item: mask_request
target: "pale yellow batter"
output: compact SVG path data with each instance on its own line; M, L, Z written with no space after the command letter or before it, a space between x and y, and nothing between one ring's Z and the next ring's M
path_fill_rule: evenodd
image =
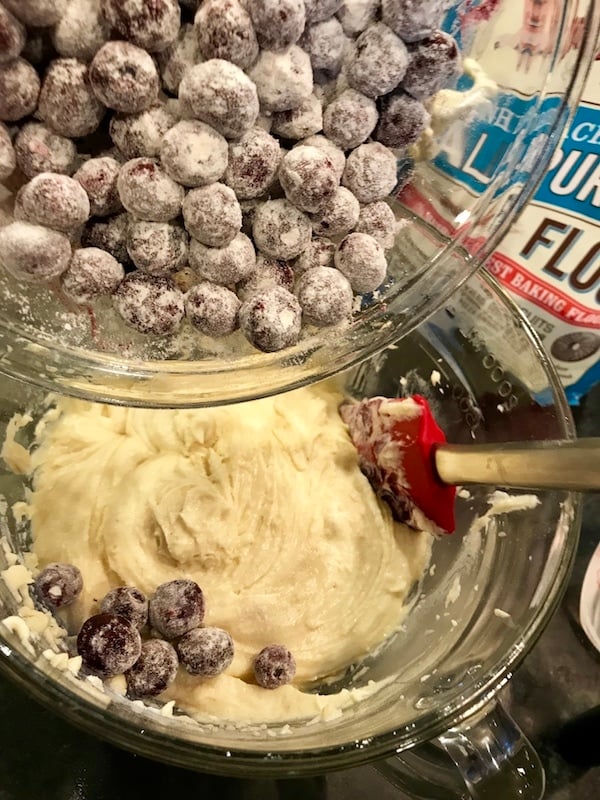
M149 595L162 582L181 577L194 579L202 587L207 603L206 624L224 627L234 638L236 653L232 666L219 678L204 681L181 672L174 686L164 694L190 713L247 721L282 720L330 712L354 700L350 692L321 697L299 690L304 682L336 674L380 645L400 625L406 594L423 573L429 559L431 538L394 523L386 505L378 501L358 467L357 455L337 411L342 396L323 386L246 404L206 410L142 410L105 406L67 399L58 400L59 417L44 427L39 448L31 455L36 485L30 507L35 549L41 565L53 561L71 562L82 570L85 587L71 614L73 627L97 610L97 603L112 586L133 584ZM251 684L251 661L269 643L282 643L292 651L298 664L295 685L269 691Z

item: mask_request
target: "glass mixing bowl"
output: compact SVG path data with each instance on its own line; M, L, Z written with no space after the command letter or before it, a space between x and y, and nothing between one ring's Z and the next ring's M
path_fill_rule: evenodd
M39 634L29 634L21 622L0 623L0 668L35 697L76 724L120 746L143 755L193 769L225 774L281 777L343 768L378 759L393 780L421 797L459 798L462 794L417 793L415 785L431 772L441 775L435 761L442 745L463 770L473 797L484 797L490 780L504 789L493 797L539 798L544 776L531 748L494 704L494 697L532 646L557 606L572 562L578 538L579 496L565 491L539 492L539 504L526 510L487 515L494 488L474 486L458 493L456 533L434 541L431 567L411 599L412 607L400 632L379 656L367 660L359 671L350 671L342 683L352 687L383 678L383 687L331 721L239 728L217 723L203 726L177 714L168 718L151 709L140 709L116 695L100 692L53 666L41 653L52 645ZM426 395L451 442L493 442L573 438L574 426L554 370L523 317L486 274L479 274L465 284L446 307L395 345L339 378L353 397L416 392ZM0 381L0 422L4 434L15 414L31 413L16 439L27 447L46 399L43 391L15 379ZM7 541L19 560L28 538L28 528L10 510L28 491L25 480L4 467L0 475L0 492L5 503L0 521L5 546L0 548L1 570L15 558L7 553ZM0 617L18 614L18 602L4 571L0 581ZM432 753L415 747L438 736ZM544 406L535 398L544 391Z
M93 314L69 312L45 289L17 284L0 270L0 370L40 386L93 399L159 406L214 404L266 395L329 376L358 363L409 332L438 308L492 251L543 173L559 136L577 102L596 39L600 9L592 0L464 0L450 3L444 26L461 41L466 71L457 84L461 93L434 107L434 139L424 141L416 160L399 156L398 174L413 174L409 185L391 202L398 217L405 222L389 255L388 280L374 295L363 298L362 308L344 328L308 330L299 344L275 355L253 351L239 333L218 342L196 335L185 326L181 335L171 338L143 337L120 323L110 303L98 303ZM5 199L8 210L15 183L9 184Z

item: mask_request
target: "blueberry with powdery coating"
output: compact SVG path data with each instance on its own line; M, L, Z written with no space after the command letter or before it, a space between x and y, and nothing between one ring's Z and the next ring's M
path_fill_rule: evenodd
M381 0L382 21L387 25L402 39L406 42L414 42L424 38L431 34L435 29L439 28L447 5L447 0Z
M87 194L79 182L68 176L55 173L41 173L20 189L15 200L15 218L67 233L76 229L88 220L90 213L90 204Z
M256 262L256 271L248 278L236 284L236 292L241 301L245 301L264 288L275 286L280 286L291 292L294 285L295 276L294 271L290 264L284 260L271 258L259 252Z
M282 645L273 644L263 648L254 661L254 672L257 684L266 689L272 690L292 682L296 672L296 664L292 653Z
M241 303L237 296L230 290L223 286L206 281L202 281L189 289L186 294L185 299L186 316L192 325L203 334L215 338L219 338L233 333L238 327L238 314Z
M455 39L442 31L438 30L425 39L408 46L409 58L409 65L401 84L403 89L418 100L424 100L432 96L445 86L458 72L461 60L459 48Z
M337 75L340 71L347 41L340 23L334 16L328 20L311 25L307 27L300 42L301 47L309 53L312 66L315 71L321 70L329 76Z
M338 10L337 15L345 34L349 37L353 38L364 31L368 26L376 20L379 10L380 0L345 0L344 5Z
M225 137L236 140L251 129L259 116L259 100L256 86L240 68L222 59L215 58L194 66L185 73L179 87L179 96L182 106L190 115L208 124Z
M382 144L388 147L401 149L417 142L423 132L431 122L430 114L421 102L402 91L397 91L380 100L380 116L378 125L373 137Z
M237 0L205 0L195 16L195 25L201 54L206 59L218 58L229 61L243 69L249 68L257 59L259 50L256 34L250 16Z
M293 262L293 270L296 275L301 275L308 270L317 267L334 267L334 256L337 246L334 242L326 238L314 236L306 250Z
M83 579L80 571L75 565L55 562L47 565L35 578L34 587L38 598L46 605L52 608L59 608L70 605L76 600L83 588Z
M121 0L100 0L102 13L108 26L118 35L149 52L157 52L163 50L175 40L179 31L181 19L179 3L175 0Z
M239 200L251 200L265 194L273 183L275 179L283 156L283 152L277 140L261 128L255 127L244 135L240 140L229 145L228 165L223 179L226 184L233 189Z
M0 62L8 62L19 56L25 46L26 36L26 31L20 21L0 4Z
M63 14L66 8L68 0L3 0L2 4L22 22L29 27L43 28L55 24Z
M177 644L177 652L181 662L189 673L205 678L215 677L223 672L230 666L234 656L234 646L232 638L225 630L214 627L207 627L194 629L182 637Z
M193 238L190 244L189 261L190 265L200 277L215 283L228 286L233 285L251 275L256 267L256 254L252 241L242 233L238 233L232 241L224 247L220 248L206 246Z
M127 159L142 157L158 157L162 146L164 137L169 130L177 123L177 119L165 105L158 105L133 114L116 113L111 119L109 129L111 139L122 155Z
M323 118L323 130L327 138L337 146L344 150L352 149L357 147L367 140L377 125L378 117L377 107L374 100L353 89L348 89L343 92L326 107Z
M307 22L312 24L326 20L333 16L343 5L344 0L304 0L306 11Z
M159 585L149 600L149 617L150 625L167 639L173 639L179 637L201 625L205 612L205 602L201 588L193 581L185 579L176 579Z
M293 45L286 50L277 52L263 50L254 66L248 70L249 77L255 83L262 111L267 113L284 111L295 108L313 93L313 73L309 55L297 45Z
M295 296L281 286L272 286L263 289L252 296L242 304L239 314L240 329L248 341L258 349L264 352L275 352L291 346L298 342L301 329L301 308Z
M127 619L133 626L139 630L143 628L147 621L148 617L148 601L146 597L140 590L135 587L129 586L121 586L111 590L105 595L100 604L101 613L113 614Z
M77 169L77 151L74 142L70 139L54 133L45 124L33 122L24 125L17 134L14 141L15 154L18 167L26 177L31 178L43 172L52 172L71 175Z
M338 187L339 183L333 163L322 149L306 146L300 146L293 149L285 155L279 169L279 180L288 200L303 211L315 213L319 212L334 196Z
M327 326L334 325L350 317L352 310L354 295L350 282L339 270L329 267L319 267L307 270L300 278L296 290L296 295L302 309L304 321L319 326Z
M274 51L283 49L298 42L305 28L306 20L306 12L304 0L247 0L246 5L254 26L259 44L261 48Z
M375 98L386 94L396 88L405 75L409 64L409 55L406 45L390 28L380 23L376 23L365 30L355 42L352 53L346 64L346 75L349 85L367 96Z
M58 54L66 58L76 58L86 62L91 60L99 49L109 38L110 31L103 17L100 7L100 0L71 0L64 13L51 32L52 42Z
M393 152L383 145L377 142L371 142L362 145L355 149L348 157L342 183L353 193L360 203L369 203L384 199L392 192L397 182L397 159Z
M89 75L92 88L96 96L104 105L117 111L132 113L143 111L156 103L159 90L159 76L153 60L147 52L129 42L113 41L106 43L96 54L90 65Z
M182 208L185 226L189 233L202 244L217 248L226 247L240 232L242 224L242 212L234 191L229 187L221 183L212 184L190 191L184 200Z
M252 225L253 238L258 249L270 257L286 260L299 256L309 245L312 233L310 218L287 200L278 199L265 202L258 206L255 211Z
M319 148L325 151L329 157L334 167L336 175L340 181L344 172L346 161L346 157L344 151L330 139L323 135L317 134L308 137L300 142L298 146L305 145Z
M8 178L14 171L16 167L16 154L8 130L4 124L0 122L0 181Z
M316 235L333 237L344 236L349 233L355 228L359 218L360 210L360 205L358 201L350 191L344 187L338 187L335 193L321 209L319 213L311 216L313 230Z
M210 126L196 120L183 120L170 129L164 136L160 154L161 162L166 173L174 180L187 187L198 187L218 181L224 174L228 164L228 146L225 138Z
M137 220L132 220L128 226L127 239L127 250L133 262L137 268L151 275L166 277L184 265L187 261L188 249L188 237L185 231L178 225L171 223L152 222Z
M75 252L67 269L61 276L61 287L64 294L71 300L79 305L87 305L99 297L111 295L118 287L125 275L123 267L113 256L101 249L82 247Z
M84 189L89 199L91 216L105 217L118 212L123 208L117 189L117 180L120 169L119 163L111 157L91 158L82 165L73 177Z
M334 263L337 268L349 281L354 291L358 294L362 294L375 291L384 281L387 270L387 263L383 249L375 239L367 234L361 233L351 233L339 244L334 257Z
M137 629L125 618L112 614L99 614L91 617L84 622L77 638L77 651L86 667L103 677L111 677L125 672L134 665L140 656L142 647L141 637Z
M155 697L167 689L174 681L177 674L179 662L175 648L166 641L158 639L152 639L142 644L140 657L130 669L126 671L125 675L127 687L127 696L132 700L150 697Z
M63 234L45 227L20 221L16 221L8 225L0 228L0 265L17 279L37 283L49 282L63 273L67 268L71 259L71 246L68 238Z
M297 107L286 111L276 113L272 115L272 132L286 139L299 140L315 134L323 128L323 110L320 100L314 93Z
M20 57L5 63L0 63L0 121L15 122L32 113L36 108L40 91L40 81L36 70L26 61Z
M38 114L54 132L66 137L76 138L86 136L97 130L105 115L105 108L98 100L92 88L87 64L73 59L58 59L53 61L47 71L41 87L38 106Z
M176 333L184 316L184 295L169 279L137 271L126 275L113 295L113 305L125 322L133 328L142 333L163 336Z
M126 210L140 219L155 222L168 222L179 215L185 194L183 187L178 184L164 171L156 160L147 158L139 158L128 161L122 166L117 181L117 185L121 201Z
M399 226L393 211L385 201L379 201L364 205L360 209L359 219L355 231L368 234L377 240L384 250L388 250L394 245L396 233Z

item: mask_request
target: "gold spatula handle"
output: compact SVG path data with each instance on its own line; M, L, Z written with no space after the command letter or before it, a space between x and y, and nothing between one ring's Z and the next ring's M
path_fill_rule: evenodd
M479 484L526 489L562 489L578 491L600 490L600 438L589 438L578 440L456 445L446 444L437 447L434 454L434 463L440 480L450 485Z

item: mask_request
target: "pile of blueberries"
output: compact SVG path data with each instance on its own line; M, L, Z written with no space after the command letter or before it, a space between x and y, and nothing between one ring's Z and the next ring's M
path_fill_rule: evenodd
M235 644L227 631L216 627L203 626L206 603L201 588L192 580L178 579L161 584L149 599L136 587L115 587L100 602L100 613L93 615L84 622L77 636L77 651L88 671L104 679L124 674L129 699L156 697L175 680L180 662L190 674L206 679L218 676L232 664ZM76 566L63 563L53 563L46 566L35 579L34 587L37 598L50 610L63 608L75 602L83 587L82 574ZM296 670L295 659L283 645L273 644L263 648L254 660L254 675L257 684L266 689L275 689L292 681ZM144 632L148 634L147 638L141 639Z
M386 252L393 244L398 224L386 200L397 187L397 158L422 135L431 120L425 102L459 73L460 55L455 39L439 30L446 0L114 0L1 0L0 13L0 181L19 174L27 181L16 194L14 221L0 230L0 264L19 280L46 284L62 299L83 308L108 295L125 323L143 334L162 336L176 333L185 319L205 336L220 338L240 329L248 341L261 351L274 352L296 344L303 326L332 326L351 318L355 297L374 291L384 282L387 268Z

